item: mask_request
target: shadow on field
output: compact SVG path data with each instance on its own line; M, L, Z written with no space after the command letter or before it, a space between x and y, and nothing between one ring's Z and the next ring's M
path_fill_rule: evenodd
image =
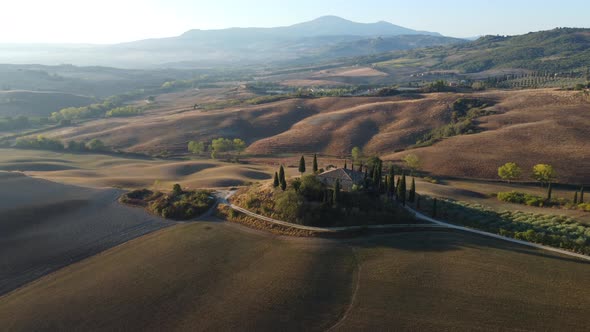
M560 254L524 246L475 234L471 234L455 230L444 230L390 234L374 235L369 237L350 240L349 243L362 248L389 248L406 251L425 252L440 252L455 251L467 249L483 250L492 249L499 250L528 255L532 255L537 257L590 265L590 261L586 261L572 257L568 257Z

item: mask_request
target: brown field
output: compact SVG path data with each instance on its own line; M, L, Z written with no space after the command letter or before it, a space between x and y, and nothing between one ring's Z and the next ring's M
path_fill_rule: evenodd
M378 154L388 160L398 160L408 152L396 152L410 147L425 133L448 122L450 118L448 107L459 97L480 98L495 102L495 114L478 120L483 132L449 138L430 147L411 150L423 159L425 171L440 175L480 178L496 178L496 167L508 161L516 161L526 169L537 163L548 163L556 166L560 181L575 183L585 181L590 177L590 140L589 102L577 92L546 90L495 91L466 94L445 93L411 97L366 98L326 98L301 100L295 99L254 106L236 107L213 111L192 110L192 104L198 97L186 105L178 104L150 110L144 117L90 121L79 126L52 131L47 134L66 140L100 138L113 147L134 152L161 153L165 151L172 153L186 153L186 143L190 140L209 140L220 136L241 137L250 145L247 152L254 154L311 153L316 152L334 156L346 156L354 145L363 147L367 154Z
M184 186L192 189L226 187L241 185L248 183L270 179L270 168L266 166L249 165L219 162L215 160L164 160L88 154L71 154L43 151L0 149L0 170L11 171L21 171L31 176L44 178L59 182L99 188L111 187L133 189L157 186L161 191L171 188L174 183L180 183Z
M19 173L0 172L0 295L42 276L72 263L134 238L168 226L172 223L149 215L141 209L134 209L118 204L119 190L99 190L70 186L27 177Z
M203 222L176 226L132 241L49 275L0 299L0 325L12 331L49 330L193 330L320 331L332 327L336 331L359 330L519 330L524 331L547 330L584 331L590 322L587 312L590 296L587 285L590 280L589 265L583 262L494 240L453 232L404 233L347 241L282 238L224 223Z

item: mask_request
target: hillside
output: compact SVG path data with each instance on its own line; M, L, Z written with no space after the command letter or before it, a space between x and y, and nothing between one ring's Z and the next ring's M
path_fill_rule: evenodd
M465 74L485 73L483 77L497 75L501 69L508 69L514 72L518 69L539 72L561 73L575 71L580 75L586 75L590 62L590 29L558 28L553 30L533 32L524 35L508 36L486 36L470 42L448 46L398 52L356 59L360 63L372 63L383 68L395 68L397 64L413 68L418 71L449 70Z
M0 213L2 217L0 221L0 296L40 277L70 264L132 239L171 225L171 223L152 216L139 209L134 209L117 204L117 199L121 192L113 189L105 189L99 190L65 185L27 177L19 173L0 172Z
M312 99L293 99L253 106L233 107L217 110L192 110L192 104L199 101L198 96L193 99L182 99L189 105L162 106L161 110L156 109L141 117L121 119L106 119L91 121L78 126L55 130L46 134L65 140L87 140L97 137L116 149L157 154L164 152L186 154L186 145L189 140L206 141L219 137L241 137L249 144L248 153L261 155L291 153L320 153L336 156L347 156L353 146L361 146L367 154L377 154L389 160L399 160L406 152L396 152L411 148L425 135L452 122L452 105L461 98L475 99L487 104L490 115L477 118L471 123L473 133L444 139L431 146L410 150L424 159L424 170L434 174L486 178L497 178L496 167L508 161L517 161L527 167L540 162L553 164L559 170L560 180L575 182L588 180L590 160L587 153L590 126L588 112L590 102L578 91L540 90L479 92L468 94L445 93L388 97L335 97Z
M26 116L42 116L47 117L52 113L66 107L76 107L85 106L94 102L96 100L89 97L64 93L52 92L42 92L17 90L15 91L0 91L0 116L10 116L15 117L23 115Z
M482 331L497 330L498 326L511 330L553 330L584 331L590 322L586 310L589 304L588 265L581 261L474 235L451 232L419 232L392 234L346 241L333 241L279 237L220 222L196 222L172 227L135 240L63 269L0 299L0 324L10 331L59 330L225 331L231 330L268 331L326 331L332 327L337 331L425 330Z

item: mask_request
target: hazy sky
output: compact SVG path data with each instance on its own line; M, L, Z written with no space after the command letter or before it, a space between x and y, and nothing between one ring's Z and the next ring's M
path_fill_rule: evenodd
M156 0L0 0L0 42L111 43L158 37L174 36L193 28L207 29L233 27L265 27L289 25L325 15L335 15L359 22L373 22L382 20L413 29L435 31L448 36L463 37L487 34L518 34L557 27L590 27L590 0L562 0L558 1L536 0L444 0L401 1L395 0L366 0L360 1L324 0Z

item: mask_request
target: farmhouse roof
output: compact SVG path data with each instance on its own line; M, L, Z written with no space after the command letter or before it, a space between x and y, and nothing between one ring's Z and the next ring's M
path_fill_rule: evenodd
M364 180L364 173L357 171L342 168L338 168L333 170L327 171L318 175L319 178L330 179L334 180L338 179L341 181L345 181L347 180L353 183L358 184L362 183Z

